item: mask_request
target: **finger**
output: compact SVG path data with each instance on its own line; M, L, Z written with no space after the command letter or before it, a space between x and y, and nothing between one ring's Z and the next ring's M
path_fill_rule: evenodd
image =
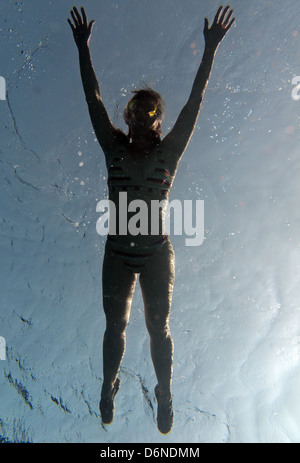
M71 27L73 32L75 31L75 29L72 23L69 18L67 20Z
M224 10L219 20L220 23L222 24L226 14L230 7L231 6L227 6Z
M224 26L226 27L228 24L233 13L233 10L232 10L228 13L227 17L224 22L223 25Z
M74 22L76 28L77 27L79 26L79 25L77 20L75 16L73 11L71 9L70 13Z
M82 25L82 19L76 7L73 8L73 9L76 15L79 25Z
M83 23L86 27L87 25L87 19L85 11L83 7L81 7L81 11L83 19Z
M209 26L209 22L208 18L205 18L204 30L207 31Z
M91 33L93 26L95 22L94 20L91 20L89 24L88 29L89 33Z
M214 24L216 24L218 22L220 14L223 8L223 6L220 6L218 10L214 19Z
M226 28L226 31L228 31L231 27L235 21L235 19L234 17Z

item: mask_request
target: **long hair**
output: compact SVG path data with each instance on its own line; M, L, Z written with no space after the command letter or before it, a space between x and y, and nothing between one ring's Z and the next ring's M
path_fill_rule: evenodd
M134 95L129 101L123 112L123 117L126 124L128 125L128 104L133 101L138 101L147 98L151 98L155 103L157 107L157 118L159 122L156 129L151 129L149 134L153 139L154 142L159 142L162 132L161 124L164 117L165 109L165 103L161 95L150 87L146 87L139 90L133 90L132 92ZM131 131L129 128L128 136L129 140L131 137Z

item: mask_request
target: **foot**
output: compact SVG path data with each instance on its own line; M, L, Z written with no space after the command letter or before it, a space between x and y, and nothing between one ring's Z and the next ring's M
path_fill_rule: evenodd
M164 398L160 391L159 386L160 385L156 385L155 390L155 394L157 401L158 405L157 414L157 426L159 430L162 434L166 434L170 432L172 428L173 422L173 415L172 398L170 394Z
M100 403L99 405L102 422L104 424L108 425L112 423L114 416L114 399L119 389L120 385L120 380L121 379L117 378L113 386L112 391L110 397L101 397Z

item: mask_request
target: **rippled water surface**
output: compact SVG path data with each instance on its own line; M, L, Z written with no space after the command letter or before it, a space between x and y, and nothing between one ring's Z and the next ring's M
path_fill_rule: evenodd
M6 100L0 100L1 238L1 280L0 335L6 343L5 360L0 360L0 436L3 441L116 443L121 442L300 442L300 319L299 162L300 101L292 97L293 79L300 74L298 1L231 1L237 21L219 49L194 136L180 164L170 199L203 199L205 206L205 241L200 247L186 247L182 236L171 237L176 254L176 277L171 322L175 347L173 387L175 416L173 431L165 438L156 431L154 389L156 381L150 355L140 290L136 290L127 335L127 348L121 371L122 386L116 400L116 415L110 428L101 427L98 406L102 376L102 340L105 322L101 307L101 269L105 239L96 233L96 203L107 196L107 174L102 152L95 141L81 85L76 48L66 19L72 6L68 1L6 1L0 5L0 73L6 81ZM96 20L90 47L106 107L117 126L125 129L121 114L132 90L147 83L163 94L167 104L164 134L171 128L188 97L205 46L202 32L205 15L212 20L219 5L217 1L131 0L104 2L93 0L83 2L89 17Z

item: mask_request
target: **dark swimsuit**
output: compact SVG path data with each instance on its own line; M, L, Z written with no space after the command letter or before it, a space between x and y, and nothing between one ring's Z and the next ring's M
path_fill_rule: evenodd
M149 263L152 257L159 249L163 247L167 241L170 245L167 234L158 241L149 247L132 251L123 245L118 244L112 237L108 236L106 247L106 250L118 256L124 265L130 270L135 273L140 273L144 266Z
M159 149L153 149L152 154L145 158L140 162L135 158L131 159L131 153L125 149L120 149L107 161L108 173L108 178L109 198L114 200L120 192L127 192L130 199L160 200L168 199L174 176L170 174L162 155ZM144 266L149 263L154 254L163 247L170 249L172 246L167 235L161 232L159 235L153 236L149 235L143 242L133 246L136 238L129 234L126 236L112 235L108 235L107 239L106 250L118 256L127 269L135 273L140 273ZM169 254L173 256L173 250L171 249ZM161 219L162 223L164 219L162 215Z

